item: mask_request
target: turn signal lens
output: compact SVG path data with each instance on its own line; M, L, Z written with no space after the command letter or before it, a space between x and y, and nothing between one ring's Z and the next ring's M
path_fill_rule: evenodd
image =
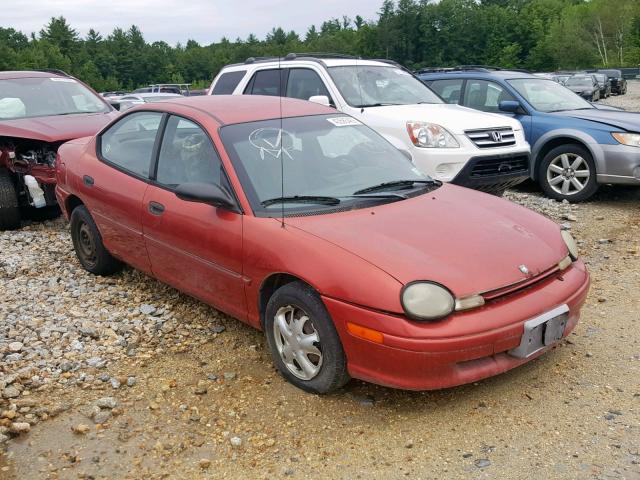
M375 343L382 344L383 342L383 335L381 332L371 329L349 322L347 322L347 328L348 332L356 337L364 339Z
M575 240L571 234L567 230L562 230L561 235L568 249L570 256L573 260L577 260L579 253L577 244Z
M559 262L558 266L561 271L565 270L567 268L572 264L572 260L570 256L568 256L563 259L563 260Z
M455 310L457 311L466 310L479 307L485 304L485 299L480 295L473 295L455 300Z
M636 133L616 132L611 133L615 140L624 145L640 147L640 134Z

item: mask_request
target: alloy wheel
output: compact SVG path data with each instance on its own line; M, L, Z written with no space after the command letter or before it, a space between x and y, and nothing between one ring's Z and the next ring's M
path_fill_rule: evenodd
M321 370L323 359L319 335L309 316L301 308L291 305L279 308L275 315L273 325L274 337L277 350L284 364L291 373L301 380L310 380L317 376Z
M591 171L587 162L584 158L579 155L572 153L565 153L556 157L551 161L547 170L547 181L551 188L557 193L567 196L574 195L583 190L589 181L591 175Z

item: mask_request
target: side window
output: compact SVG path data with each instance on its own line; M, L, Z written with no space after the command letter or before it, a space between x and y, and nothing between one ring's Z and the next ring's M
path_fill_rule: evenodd
M286 96L299 99L308 100L311 96L323 95L331 98L327 89L324 83L317 73L310 69L297 68L290 70L286 90Z
M156 112L140 112L126 116L101 135L100 140L100 153L102 158L115 165L139 176L148 177L156 137L162 117L162 113Z
M281 74L284 70L274 69L269 70L261 70L255 73L255 74L244 93L246 94L274 96L280 96Z
M506 100L516 100L513 96L501 86L494 82L483 80L468 80L465 91L464 100L464 105L471 108L488 112L500 112L498 107L500 102Z
M171 116L168 120L163 138L159 156L156 177L157 182L169 187L175 187L183 183L204 183L221 184L221 162L208 136L197 124L181 117Z
M448 104L458 104L460 100L463 82L463 79L447 79L445 80L434 80L429 86L434 91Z
M235 89L239 83L245 75L246 71L242 70L243 71L236 71L224 73L220 76L215 85L212 92L212 95L221 95L232 94Z

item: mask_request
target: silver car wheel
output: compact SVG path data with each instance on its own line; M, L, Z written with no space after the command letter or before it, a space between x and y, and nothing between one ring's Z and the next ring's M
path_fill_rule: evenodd
M574 195L583 190L588 183L591 176L591 171L587 162L583 157L573 153L565 153L558 156L551 161L547 170L547 182L555 192L567 196Z
M278 352L287 369L294 375L303 380L310 380L317 376L322 366L323 356L320 348L320 340L319 335L308 315L301 309L291 305L282 307L276 312L273 326L275 343Z

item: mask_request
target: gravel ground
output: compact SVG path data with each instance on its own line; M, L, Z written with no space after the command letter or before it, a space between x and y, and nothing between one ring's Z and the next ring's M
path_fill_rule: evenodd
M577 206L543 199L533 188L508 192L506 197L546 215L574 232L592 274L593 286L580 324L569 338L542 358L506 374L471 385L435 392L402 392L353 381L337 394L319 397L303 393L283 381L273 369L261 333L130 268L106 280L88 275L76 261L64 220L29 225L17 232L0 232L0 447L7 451L0 459L0 479L153 478L551 478L640 479L640 272L640 189L603 187L593 201ZM640 109L640 85L633 82L626 97L613 97L606 102Z

